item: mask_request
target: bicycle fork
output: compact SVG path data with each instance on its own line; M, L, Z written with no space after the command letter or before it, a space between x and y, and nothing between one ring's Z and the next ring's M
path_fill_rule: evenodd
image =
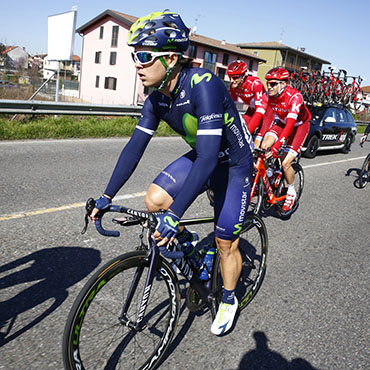
M146 278L145 286L138 314L135 322L128 319L127 314L129 308L139 283L142 277L143 272L145 268L145 265L139 266L136 271L135 275L132 282L119 319L121 323L129 328L138 332L143 330L147 327L143 321L145 314L152 286L153 281L155 276L156 266L159 259L160 253L159 249L155 247L151 249L152 254L150 257L150 262L148 274Z

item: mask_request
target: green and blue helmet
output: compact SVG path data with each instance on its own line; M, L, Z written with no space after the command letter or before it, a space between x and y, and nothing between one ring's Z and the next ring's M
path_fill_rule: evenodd
M166 50L177 51L182 53L186 51L189 45L189 30L184 23L179 15L173 12L167 11L162 12L154 12L146 16L139 18L131 27L128 34L128 38L127 42L129 46L145 46L152 47L159 50Z

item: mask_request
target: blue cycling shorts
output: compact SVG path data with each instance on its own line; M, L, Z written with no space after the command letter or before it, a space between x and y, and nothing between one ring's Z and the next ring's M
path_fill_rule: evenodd
M250 198L253 162L251 157L250 163L240 165L228 166L220 165L216 167L204 188L203 191L209 187L213 191L214 196L215 234L217 238L228 240L233 240L237 238L241 230L242 224L248 208ZM155 179L153 183L162 187L174 200L181 189L189 173L196 158L196 153L192 150L173 162L162 171Z

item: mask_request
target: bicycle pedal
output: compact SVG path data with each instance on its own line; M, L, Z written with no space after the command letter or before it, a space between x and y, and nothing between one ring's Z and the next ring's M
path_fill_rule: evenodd
M116 218L112 219L112 222L118 224L122 225L123 226L129 226L136 225L140 224L140 220L136 218L132 217L124 217L122 218Z

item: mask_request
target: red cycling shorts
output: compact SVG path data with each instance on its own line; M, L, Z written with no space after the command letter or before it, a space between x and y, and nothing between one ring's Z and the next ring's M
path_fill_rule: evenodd
M309 132L310 124L309 119L299 125L294 127L293 130L285 142L286 146L284 151L292 154L297 157ZM285 127L285 123L279 120L277 123L273 124L265 136L270 135L274 137L276 142L278 140L282 132Z

